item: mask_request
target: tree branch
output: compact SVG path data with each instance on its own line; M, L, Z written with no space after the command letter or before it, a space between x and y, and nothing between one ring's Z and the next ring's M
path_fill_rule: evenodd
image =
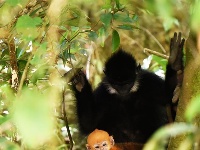
M68 119L67 116L65 106L65 93L63 89L62 96L62 111L63 117L67 131L70 142L70 148L68 149L72 150L73 148L73 140L70 132Z
M148 52L152 54L156 55L168 60L169 58L169 56L163 54L156 51L150 50L152 49L144 48L144 52Z
M19 84L19 78L18 74L19 74L17 63L16 52L15 46L14 39L11 37L8 43L9 51L10 58L10 62L12 73L12 79L11 86L15 91L16 92L17 92Z

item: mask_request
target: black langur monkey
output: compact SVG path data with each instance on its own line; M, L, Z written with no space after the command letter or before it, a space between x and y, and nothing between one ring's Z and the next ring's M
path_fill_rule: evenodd
M152 134L156 130L163 125L169 122L166 110L166 105L171 104L174 90L182 81L177 73L179 71L183 71L183 61L182 63L184 39L181 39L181 34L175 34L170 43L170 55L167 67L166 80L162 79L153 73L142 69L137 65L136 61L131 54L127 53L122 50L119 50L110 57L105 64L105 71L104 69L105 76L97 88L93 91L85 75L82 71L72 78L74 94L77 101L77 112L79 125L81 133L88 134L97 128L101 130L104 130L114 137L116 143L127 142L145 143Z

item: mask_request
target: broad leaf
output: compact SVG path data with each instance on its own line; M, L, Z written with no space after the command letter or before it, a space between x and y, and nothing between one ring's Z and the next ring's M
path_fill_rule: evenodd
M99 30L99 35L101 43L99 44L103 47L104 47L104 43L106 38L106 32L104 27L101 27Z
M116 28L127 30L132 30L134 28L130 25L127 25L123 24L125 25L120 25Z
M26 15L22 16L18 19L18 20L16 24L16 29L18 33L18 34L22 34L22 37L26 39L32 40L36 38L39 34L38 29L37 31L37 26L41 24L42 22L41 18L38 17L32 18L30 16Z
M111 22L112 16L112 14L110 13L105 13L107 14L102 14L100 17L101 20L107 29L109 27Z
M96 32L92 31L90 31L88 36L90 40L95 41L97 40L98 36L98 34Z
M119 47L120 43L120 39L119 34L116 30L113 30L112 35L112 51L116 51Z

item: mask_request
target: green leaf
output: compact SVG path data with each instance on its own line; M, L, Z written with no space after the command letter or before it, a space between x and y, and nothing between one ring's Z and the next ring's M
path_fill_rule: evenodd
M41 24L42 22L41 18L38 17L32 18L30 16L26 15L22 16L18 19L16 26L18 28L27 28L34 27Z
M27 61L25 60L20 60L17 62L18 66L18 67L20 71L24 71L24 69L26 65Z
M115 0L116 5L117 9L120 9L120 5L119 0Z
M70 59L70 58L74 60L76 60L75 55L71 53L67 53L69 52L66 50L63 52L64 58L65 60Z
M133 15L132 19L134 23L135 22L138 21L138 15L134 14L136 15Z
M5 57L3 56L9 55L9 53L7 49L4 49L2 50L1 59Z
M37 84L36 83L38 80L39 79L43 78L46 74L47 70L47 66L45 65L43 65L39 67L32 75L31 79L30 79L33 84Z
M132 30L134 28L130 25L127 25L123 24L125 25L120 25L116 28L127 30Z
M153 54L152 60L156 62L161 66L164 71L166 70L167 60L162 58L163 57L161 57L154 55Z
M128 23L126 22L131 23L133 22L133 19L129 17L129 15L122 13L117 13L113 15L113 18L118 21L123 22L125 22Z
M11 116L10 115L4 116L0 115L0 125L11 119Z
M92 31L90 31L88 35L89 39L93 41L96 41L98 37L98 34L96 32Z
M6 0L6 1L9 5L13 6L20 5L18 4L23 5L25 4L29 1L27 0Z
M112 8L111 1L112 0L107 0L103 1L106 3L102 6L102 9L108 9Z
M26 15L22 16L18 19L18 20L16 24L16 29L18 34L22 34L22 37L31 40L35 39L39 34L38 29L37 31L37 26L41 24L42 23L42 19L38 17L32 18L30 16Z
M71 26L71 30L75 33L79 31L80 28L75 26Z
M104 30L107 30L103 27L102 26L99 30L99 35L101 42L100 44L103 48L104 47L104 43L106 38L106 31Z
M113 30L112 35L112 51L116 51L119 47L120 43L120 39L119 34L116 30Z
M6 100L10 102L12 102L13 101L15 96L12 89L11 88L9 84L5 84L1 86L0 89L2 92L3 90L3 95L6 95Z
M107 29L109 26L110 26L112 18L112 14L110 13L104 13L106 14L102 14L100 17L100 19Z
M46 63L46 61L43 56L45 53L47 48L45 47L47 47L47 43L44 43L38 46L40 47L37 49L37 51L34 56L30 62L33 66L34 65Z
M7 68L8 63L7 62L6 60L0 60L0 64L2 68L0 70L1 71L6 68Z
M16 51L17 59L21 59L19 58L25 53L25 49L20 48L16 48Z

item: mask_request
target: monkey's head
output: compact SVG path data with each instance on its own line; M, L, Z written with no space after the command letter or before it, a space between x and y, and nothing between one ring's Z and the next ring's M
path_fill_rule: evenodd
M126 96L127 95L131 92L133 92L137 91L138 85L137 79L137 75L140 69L140 66L137 66L137 64L135 60L132 55L121 50L119 50L110 57L106 63L104 72L106 76L106 83L105 83L108 89L111 94L117 94L122 96Z
M91 133L90 133L87 139L87 145L86 143L87 150L110 150L114 145L114 140L112 136L108 136L110 135L105 131L96 129Z

